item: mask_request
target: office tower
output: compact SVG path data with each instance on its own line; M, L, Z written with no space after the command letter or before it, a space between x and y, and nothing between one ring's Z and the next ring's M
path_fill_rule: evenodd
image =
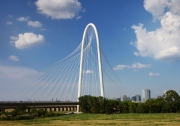
M141 96L138 94L134 96L132 96L131 101L134 102L141 102Z
M136 102L136 96L132 96L131 100L132 102Z
M144 102L149 99L151 98L151 94L149 89L143 89L142 92L142 102Z
M136 97L136 102L141 102L141 97L138 93L135 97Z
M129 100L128 101L130 100L130 97L128 97L125 95L123 95L122 100L123 101Z

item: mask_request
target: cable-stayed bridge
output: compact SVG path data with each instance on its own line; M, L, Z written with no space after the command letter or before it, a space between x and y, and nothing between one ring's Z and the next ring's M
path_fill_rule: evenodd
M116 98L120 98L120 94L123 92L123 87L121 82L118 77L109 63L102 50L100 44L100 42L97 30L94 24L90 23L86 27L83 34L82 41L78 47L69 55L63 59L57 62L45 69L31 76L18 81L10 85L4 85L1 89L0 101L69 101L73 102L73 101L77 102L79 97L84 95L101 96L112 99Z

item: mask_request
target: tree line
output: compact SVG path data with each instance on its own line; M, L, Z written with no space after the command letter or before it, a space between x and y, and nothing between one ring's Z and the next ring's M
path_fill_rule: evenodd
M121 101L108 99L101 97L96 97L88 95L82 96L79 99L80 111L82 111L84 113L104 113L108 114L117 113L175 113L180 112L180 97L177 92L173 90L168 90L170 91L166 91L161 98L153 99L149 99L144 103L136 103L129 101Z

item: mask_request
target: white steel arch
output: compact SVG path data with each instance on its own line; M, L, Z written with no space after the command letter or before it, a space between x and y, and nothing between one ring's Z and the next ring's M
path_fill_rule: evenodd
M81 89L82 83L83 65L84 51L84 47L85 39L87 31L90 26L93 27L95 33L97 45L98 61L99 74L100 84L101 96L104 97L104 90L103 79L102 68L101 57L100 48L100 44L97 30L94 24L93 23L89 23L86 27L83 34L81 49L80 65L79 77L78 88L78 99L81 95Z

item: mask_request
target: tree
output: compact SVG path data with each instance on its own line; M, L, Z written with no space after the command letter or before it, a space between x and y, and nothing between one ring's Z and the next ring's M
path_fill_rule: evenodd
M119 107L118 101L114 100L106 100L105 105L105 113L109 114L119 111L118 109Z
M90 97L88 98L88 102L90 109L90 111L88 112L93 113L99 113L99 102L97 97Z
M148 113L148 111L147 107L145 103L138 103L138 105L136 109L136 112L139 113Z
M80 111L84 112L85 113L90 113L90 106L88 100L89 102L88 98L89 100L91 96L90 95L87 95L79 97L79 99Z
M38 112L37 111L35 107L32 107L30 111L30 112L34 114Z
M121 103L121 107L122 111L120 112L125 113L129 113L129 102L131 101L124 101L122 102Z
M145 103L150 114L151 113L161 113L162 111L163 106L165 103L163 99L161 98L157 98L159 99L148 99Z
M98 97L99 107L98 105L99 108L98 109L100 113L105 113L105 104L107 100L104 98L100 96Z
M30 113L35 116L39 115L38 114L38 112L36 108L34 107L33 107L30 109Z
M129 102L129 112L132 113L136 113L137 106L138 104L133 102Z
M38 116L40 117L45 115L46 113L46 111L42 108L41 107L38 111Z
M114 100L109 100L104 98L100 96L101 97L96 97L88 95L84 95L86 96L81 96L79 99L80 110L85 113L106 113L108 114L113 113L119 111L119 106L118 101Z
M166 104L166 107L170 113L173 112L177 112L179 109L180 101L180 97L176 91L172 90L169 90L165 92L163 96L163 98Z

